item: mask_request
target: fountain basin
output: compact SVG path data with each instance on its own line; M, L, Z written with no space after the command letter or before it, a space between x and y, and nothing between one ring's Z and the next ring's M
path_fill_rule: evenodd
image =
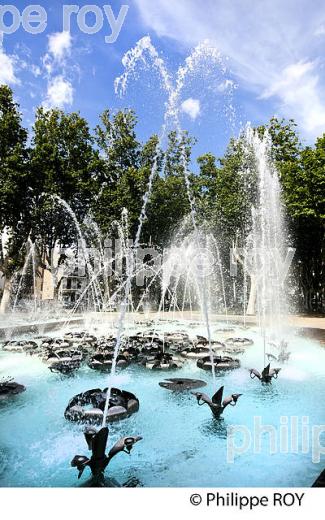
M97 354L93 356L88 364L89 367L94 370L107 371L111 370L113 362L113 353L111 354ZM116 368L126 368L129 364L128 359L123 355L118 355L116 361Z
M26 390L25 386L22 385L17 383L11 379L10 378L1 382L0 383L0 401L5 401L16 395L21 393L25 391Z
M112 443L124 436L141 433L143 440L126 465L123 457L114 459L114 478L121 484L133 477L144 487L310 487L325 467L325 455L318 464L312 461L312 443L308 452L300 451L301 436L298 440L299 453L270 452L270 440L268 435L261 438L261 453L256 454L252 448L235 457L233 464L227 461L227 432L231 426L242 425L253 436L255 416L265 425L271 425L279 442L281 428L280 417L299 419L298 435L301 431L300 418L308 414L312 441L311 426L325 424L324 408L315 405L315 394L322 403L325 398L325 349L316 341L294 335L288 336L289 348L292 353L289 363L283 366L280 378L271 385L262 385L250 379L249 371L251 367L263 368L263 344L258 328L244 331L246 335L254 340L254 345L246 350L240 360L242 369L217 371L217 387L213 383L211 372L198 369L195 360L187 360L179 370L164 372L146 369L138 364L131 364L112 381L112 386L124 389L136 395L141 402L140 410L124 420L112 422L110 428ZM87 484L87 475L79 482L69 464L75 453L84 453L83 425L64 419L64 412L71 397L92 388L104 389L108 384L108 374L92 370L85 363L72 377L64 378L50 372L47 366L38 357L0 351L1 375L9 375L26 387L26 391L0 405L0 486L20 487L74 487ZM165 378L204 379L208 385L203 390L211 397L222 384L228 390L243 394L237 407L230 407L220 420L216 420L205 407L198 407L189 392L167 391L158 385ZM159 324L159 331L184 328L184 322ZM204 335L204 326L197 325L193 332ZM212 324L213 331L218 324ZM324 435L320 443L325 443Z
M103 390L99 389L90 390L75 396L71 399L65 411L64 416L68 421L92 424L101 424L103 420L105 404L108 390L107 388ZM107 417L107 423L121 420L128 417L139 410L139 401L134 394L116 388L112 388Z
M216 371L223 370L230 370L235 369L240 367L240 361L231 357L225 356L213 356L213 364ZM212 361L210 356L197 360L197 366L201 369L208 371L212 371Z

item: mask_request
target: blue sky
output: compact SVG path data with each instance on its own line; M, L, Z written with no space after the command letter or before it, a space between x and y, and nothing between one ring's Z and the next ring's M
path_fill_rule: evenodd
M209 151L218 154L222 153L229 137L248 121L257 124L265 122L273 115L296 118L304 141L310 143L325 131L324 60L325 38L325 2L321 0L214 0L153 0L112 0L95 4L102 9L104 4L111 5L116 18L123 4L130 5L116 43L105 43L105 36L111 33L105 14L102 31L91 35L84 34L77 25L76 16L72 14L70 32L63 32L63 5L69 3L40 1L47 13L47 27L41 34L31 35L21 28L12 34L4 34L0 54L0 82L11 85L23 111L25 126L31 126L35 109L38 105L57 106L67 111L78 110L95 127L100 112L106 108L133 107L139 116L138 136L143 140L153 133L159 133L163 122L166 94L161 87L157 74L140 67L137 78L131 78L125 95L121 100L114 92L114 79L125 71L122 62L123 55L147 34L173 76L194 47L206 39L221 52L228 70L222 75L220 69L209 64L199 67L198 73L190 76L180 96L182 126L198 139L194 155ZM29 2L16 1L11 3L22 12ZM233 103L235 116L229 119L229 102ZM227 93L227 80L231 86L232 100ZM11 25L11 16L6 15L5 24ZM78 1L79 8L90 2ZM94 17L88 17L88 23L94 23Z

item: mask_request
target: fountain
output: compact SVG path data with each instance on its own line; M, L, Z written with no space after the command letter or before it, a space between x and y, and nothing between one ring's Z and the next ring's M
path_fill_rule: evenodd
M25 391L27 389L22 385L17 383L12 379L14 378L2 378L2 380L0 380L0 401L4 401L9 399L11 397L21 393Z
M119 421L128 417L139 410L139 401L133 393L115 388L107 388L103 390L95 389L84 392L73 397L69 402L64 414L65 418L70 421L79 422L87 422L93 424L99 423L105 419L105 424L108 422Z
M134 244L129 242L127 209L122 212L121 221L112 225L119 238L120 247L114 259L106 256L105 243L97 225L89 215L83 223L79 223L70 206L58 197L53 197L73 223L87 274L87 282L71 311L63 313L61 325L55 332L42 330L43 338L29 332L3 344L0 355L5 370L32 390L21 395L16 410L9 401L0 411L1 442L13 460L19 459L19 473L9 459L5 476L0 470L0 481L6 485L36 485L41 477L45 486L74 485L66 464L72 445L81 449L79 424L97 424L100 429L87 428L84 436L93 455L89 457L78 455L71 461L81 477L86 466L90 468L96 484L103 485L105 469L118 452L129 452L141 438L132 433L141 431L146 441L139 445L139 460L126 471L125 466L115 458L114 469L119 479L125 479L133 471L146 486L177 485L195 486L274 485L311 485L316 476L314 464L302 452L295 459L299 472L294 476L282 471L284 458L281 453L268 458L263 438L263 462L259 472L254 471L255 455L247 453L232 466L225 461L227 427L237 422L250 429L252 425L252 411L273 425L282 412L297 417L314 400L313 383L324 389L325 354L316 343L290 334L286 327L286 277L288 265L285 220L281 210L281 192L277 173L272 163L270 137L266 131L263 137L248 126L239 136L256 171L257 197L248 215L247 236L234 240L233 260L240 263L242 286L233 279L230 286L226 278L227 266L222 262L223 240L207 223L201 224L192 192L186 154L182 149L182 166L190 209L190 217L180 225L172 243L161 256L160 268L138 264L137 255L157 168L157 154L152 167L144 197ZM220 54L208 44L198 46L173 78L149 38L144 38L123 59L125 72L116 82L116 90L124 94L140 62L159 73L163 90L167 97L165 118L157 149L162 146L168 129L172 126L180 139L183 132L180 121L182 95L188 80L199 69L215 71L225 78L226 71ZM23 290L23 281L31 264L35 275L36 244L28 242L26 258L13 306L16 313ZM203 421L198 410L194 413L189 391L207 386L207 393L193 392L200 406L207 404L214 416ZM151 268L152 278L137 301L133 289L136 276ZM267 365L267 358L283 366L277 385L249 385L249 376L267 384L278 378L280 369ZM242 300L242 316L234 318L229 311L229 298ZM28 413L35 419L21 437L14 438L10 432L23 429ZM310 411L311 424L321 424L322 414L317 406ZM108 423L112 423L110 433L114 440L122 435L107 455ZM85 302L86 313L81 325L73 321ZM239 391L223 399L224 388L230 386ZM159 286L159 296L153 301L150 290ZM257 326L248 324L251 313L256 315ZM5 379L0 388L8 389L14 382ZM301 387L301 403L296 398L297 381ZM40 474L28 468L37 462ZM32 306L35 310L37 298L32 290ZM261 373L250 366L266 366ZM226 407L225 421L213 421L221 418ZM66 419L76 425L66 424L62 418L63 412ZM161 380L164 369L170 377ZM240 406L232 410L244 393ZM34 439L45 439L41 447ZM289 341L296 347L288 352ZM152 308L142 313L147 304ZM108 271L114 282L110 285Z
M114 458L114 477L123 482L135 474L145 486L158 485L189 485L199 482L205 485L247 485L247 474L250 464L259 464L254 455L248 453L233 466L226 463L226 428L231 425L241 424L251 429L252 410L268 424L275 424L281 412L292 416L299 415L313 398L314 388L322 389L322 364L325 359L325 354L315 342L297 337L290 361L283 369L276 385L250 385L246 371L263 357L263 340L257 327L245 328L245 337L252 340L240 356L241 367L230 370L217 370L218 387L231 388L245 396L233 413L233 400L226 407L226 413L221 409L228 401L222 396L221 402L211 398L216 393L210 372L206 371L202 382L202 371L197 365L197 359L187 358L181 368L169 371L166 380L161 379L161 371L145 370L142 365L141 348L149 349L153 336L150 328L143 324L133 324L121 341L121 352L135 348L133 342L139 341L140 353L132 358L128 367L115 375L114 386L141 397L141 409L130 416L124 406L123 414L116 414L110 428L113 440L140 432L145 439L143 446L139 444L138 459L129 468ZM104 329L106 334L105 341L109 343L111 335L116 336L116 328L108 329L104 321L102 329L98 330L94 341L95 330L89 329L89 349L75 378L72 374L66 385L59 375L51 374L41 358L44 349L40 348L42 339L33 339L38 346L37 352L33 355L0 351L1 363L4 370L12 374L15 380L24 383L29 391L19 395L19 406L15 407L12 399L6 399L0 408L1 445L9 447L11 455L21 461L19 474L10 463L5 473L0 474L0 483L8 485L36 485L41 477L45 485L73 486L73 478L66 465L73 444L77 453L82 453L78 424L89 423L101 426L106 398L101 385L106 376L88 368L87 363L102 342ZM249 482L255 485L288 484L311 485L320 471L319 465L313 465L306 455L296 454L299 476L281 472L281 462L285 460L280 452L269 459L263 443L263 466L249 477ZM204 339L204 326L199 323L191 327L185 321L171 322L164 320L154 324L158 338L165 337L166 352L177 345L176 340L196 344ZM211 419L194 411L187 394L191 391L201 392L200 386L206 386L205 404L216 404ZM80 336L85 334L65 329L61 331L61 342L52 336L53 341L48 343L57 346L58 352L62 351L62 342L70 339L70 351L83 348ZM76 395L68 412L76 426L61 426L63 412L72 395ZM21 437L10 435L14 428L20 429L26 422L26 416L35 417ZM225 341L236 339L240 329L236 328L236 333L218 332L212 336ZM320 408L310 410L312 424L322 424ZM37 461L37 480L29 470ZM41 436L44 440L40 451L34 440ZM211 471L211 465L220 467L220 476ZM87 399L79 392L92 387ZM172 427L173 434L167 443L163 440ZM213 331L224 327L217 322L212 322ZM213 421L220 411L224 421ZM297 400L297 383L301 391L301 399ZM162 463L156 462L158 449ZM74 404L78 413L72 417ZM184 441L184 427L189 431ZM109 411L117 405L111 401ZM217 449L211 451L211 441ZM204 452L209 453L209 458L204 459ZM20 452L25 454L23 459L19 459ZM183 467L180 475L179 464ZM274 456L277 462L274 467Z
M137 64L142 62L152 66L158 73L162 86L168 97L166 104L165 119L162 134L157 145L157 153L149 180L148 189L144 197L144 202L139 221L139 226L136 238L137 245L141 235L142 225L146 215L146 208L151 192L153 179L156 172L159 147L170 122L176 130L177 136L181 139L183 131L180 122L180 115L181 95L187 80L190 75L197 72L201 66L205 72L210 70L210 66L222 76L226 75L226 68L221 55L219 51L207 41L197 46L186 60L184 65L179 67L173 82L164 62L152 44L149 37L143 37L135 47L126 53L122 61L125 68L124 74L115 80L115 89L117 93L125 94L128 82L135 73ZM184 142L181 148L181 156L184 177L190 209L191 220L194 232L194 240L198 254L199 262L202 266L203 253L197 221L197 214L195 202L192 194L185 147ZM197 287L197 294L203 319L206 327L209 344L211 347L211 335L209 319L208 298L205 275L203 274ZM163 288L160 309L164 302L167 285L163 281ZM212 361L212 374L215 382L214 365ZM210 347L211 361L214 353ZM231 99L227 105L232 108ZM227 92L231 98L232 90Z
M207 383L201 380L192 379L186 378L169 378L163 382L159 382L159 386L166 389L170 390L173 392L182 392L190 390L190 389L199 388L207 385Z
M215 373L224 370L231 370L240 367L240 360L236 359L229 356L220 356L214 355L212 358L208 356L198 359L197 366L201 369L208 371L214 370Z

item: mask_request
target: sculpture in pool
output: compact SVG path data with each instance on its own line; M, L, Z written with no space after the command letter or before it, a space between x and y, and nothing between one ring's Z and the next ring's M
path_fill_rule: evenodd
M271 383L273 379L277 379L279 373L281 369L277 368L271 369L270 364L269 364L261 373L255 369L251 369L250 371L250 375L251 379L253 379L257 378L263 383Z
M110 450L106 456L106 449L109 431L107 427L104 427L97 432L95 428L87 428L84 434L89 450L91 450L92 454L90 458L82 455L76 455L71 462L71 466L78 468L78 480L81 477L86 467L90 467L94 481L94 485L104 486L104 473L108 465L114 456L121 452L127 453L129 455L135 443L143 438L139 436L133 436L121 438Z
M210 408L215 418L219 418L225 409L228 405L236 406L237 402L239 398L242 394L232 394L227 397L223 400L224 385L214 394L211 400L207 394L199 392L192 392L192 394L196 396L199 407L200 406L207 404Z

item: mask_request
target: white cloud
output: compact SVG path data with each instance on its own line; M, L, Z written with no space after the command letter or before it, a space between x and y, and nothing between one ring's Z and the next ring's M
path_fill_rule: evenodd
M41 68L37 65L32 64L31 67L31 71L34 76L37 77L41 76L42 73Z
M194 120L199 116L201 111L200 102L198 99L189 98L183 102L181 106L182 111L188 115L192 120Z
M72 105L73 101L73 95L74 91L71 83L66 79L63 76L59 75L50 80L48 86L47 91L47 95L44 104L45 108L52 108L54 107L61 108Z
M71 55L72 39L69 32L66 31L50 34L48 38L48 50L42 58L42 63L43 71L47 80L47 90L45 99L42 105L47 108L58 108L62 109L72 105L74 96L74 90L71 82L67 77L71 71L71 67L67 59ZM34 69L34 74L38 75L38 69Z
M62 31L64 32L59 32L49 35L48 39L49 39L48 45L49 53L53 56L54 60L59 61L57 62L62 62L64 58L70 54L71 50L71 34L67 31Z
M180 46L193 46L205 39L211 40L222 53L230 57L230 67L241 83L241 87L247 88L259 96L263 93L272 92L277 111L282 115L296 118L311 138L318 134L321 118L315 114L325 112L325 100L322 93L325 76L313 67L300 76L297 69L289 70L290 77L283 78L287 85L280 85L282 74L288 74L288 67L298 63L314 62L318 58L322 61L324 53L320 46L321 39L315 37L315 32L322 32L319 21L325 18L325 4L323 0L313 0L312 9L309 0L300 0L298 9L296 0L263 0L263 2L234 0L205 0L204 5L196 0L179 0L175 3L168 0L135 0L144 24L155 31L161 37L167 37L179 42ZM287 92L286 88L299 90L296 96ZM307 82L305 93L312 96L303 96L302 82ZM308 111L312 111L312 116L308 118Z
M48 52L42 57L41 62L42 60L42 65L46 72L49 77L52 73L53 69L53 60Z
M14 57L10 56L5 53L1 43L0 44L0 84L17 84L18 80L15 74L15 61Z
M281 99L284 106L288 107L288 111L294 106L300 114L300 118L307 133L315 133L318 135L324 132L325 126L325 106L319 95L319 78L316 72L317 62L303 62L301 61L290 65L283 70L278 78L264 92L261 97L265 99L269 98L273 96L277 96Z

